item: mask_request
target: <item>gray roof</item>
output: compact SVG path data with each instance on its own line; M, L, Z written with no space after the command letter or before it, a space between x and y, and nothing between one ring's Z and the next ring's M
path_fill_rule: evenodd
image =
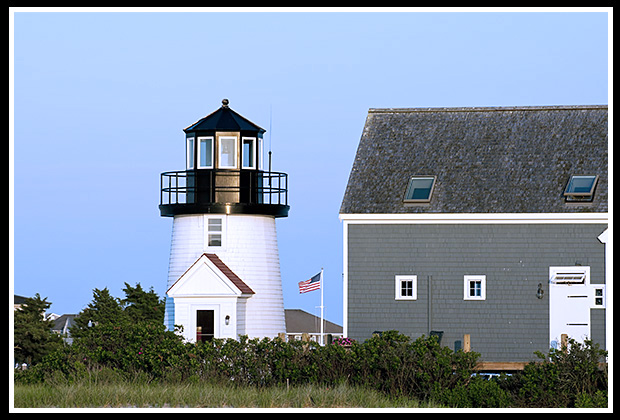
M286 329L287 333L320 333L320 317L315 316L300 309L285 309L285 315ZM343 330L341 326L324 319L324 333L342 333Z
M79 315L75 314L64 314L54 320L54 325L52 331L58 332L62 334L68 334L70 329L74 323L74 319Z
M207 131L211 132L220 131L248 131L257 132L260 134L264 133L266 130L255 124L231 109L229 106L229 101L224 99L220 108L184 129L185 133Z
M530 213L607 212L608 180L608 105L578 106L370 109L366 121L340 210L340 214L363 213ZM566 203L562 195L571 175L599 175L593 202L586 204ZM409 179L414 175L436 175L436 182L430 204L404 204L403 199Z

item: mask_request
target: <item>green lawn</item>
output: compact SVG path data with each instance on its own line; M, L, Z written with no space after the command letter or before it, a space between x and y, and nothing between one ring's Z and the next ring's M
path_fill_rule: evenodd
M40 408L55 407L64 408L105 407L116 408L120 407L159 408L176 407L199 408L237 408L246 407L269 408L310 408L349 407L372 408L399 407L408 408L432 408L432 405L420 404L414 400L404 398L394 399L374 391L342 385L334 387L320 387L314 385L264 388L248 387L220 386L204 384L135 384L131 383L119 384L99 384L86 383L80 384L51 386L47 385L14 385L14 408Z

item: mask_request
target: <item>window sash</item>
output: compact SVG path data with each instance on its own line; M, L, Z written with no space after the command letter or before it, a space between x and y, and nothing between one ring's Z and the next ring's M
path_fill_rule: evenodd
M417 275L396 275L395 278L395 300L417 300Z
M198 168L209 169L213 169L213 137L198 137Z
M223 222L221 218L209 218L207 222L207 246L212 247L222 247L222 240Z
M195 138L193 137L188 137L186 140L186 165L187 169L194 169L194 146Z
M237 164L237 137L221 136L219 139L218 147L219 151L219 168L228 169L236 169L238 165Z
M256 138L250 137L242 137L242 169L256 169Z
M486 275L465 275L464 278L464 300L486 300Z
M412 176L409 180L405 194L404 201L406 203L426 203L430 202L434 188L436 177L434 176Z

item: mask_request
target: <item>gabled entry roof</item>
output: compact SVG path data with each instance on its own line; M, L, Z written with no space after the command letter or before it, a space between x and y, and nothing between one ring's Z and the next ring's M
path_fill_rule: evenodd
M256 293L225 264L222 262L216 254L204 253L187 269L167 291L166 294L173 295L179 294L187 296L210 295L251 295Z
M266 130L255 124L231 109L228 105L228 100L224 99L220 108L184 129L185 132L204 131L252 131L260 133L264 133Z
M245 283L226 265L222 262L216 254L205 253L204 255L234 284L243 294L254 294L255 292Z

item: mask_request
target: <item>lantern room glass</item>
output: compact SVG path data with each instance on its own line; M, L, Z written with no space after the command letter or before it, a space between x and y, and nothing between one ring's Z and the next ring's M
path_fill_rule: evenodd
M219 137L219 167L226 169L237 169L237 137Z

